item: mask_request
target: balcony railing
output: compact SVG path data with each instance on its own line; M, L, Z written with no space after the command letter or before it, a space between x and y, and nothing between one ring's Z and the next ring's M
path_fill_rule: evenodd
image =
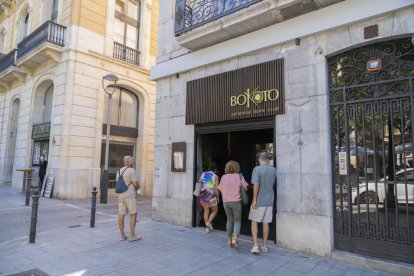
M240 10L256 3L263 1L264 0L176 0L175 27L175 35L178 36L195 28L222 17Z
M14 49L7 54L8 55L2 56L4 57L0 59L0 73L2 72L9 67L15 65L15 61L16 49Z
M119 60L121 60L132 64L139 65L139 59L140 51L137 50L116 42L114 42L114 44L113 57Z
M20 42L18 45L17 60L23 56L30 51L41 44L47 42L60 46L64 46L64 32L66 28L63 26L50 21L47 21Z

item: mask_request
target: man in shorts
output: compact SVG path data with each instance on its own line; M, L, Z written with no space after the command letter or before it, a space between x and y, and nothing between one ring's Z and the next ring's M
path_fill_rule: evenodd
M120 233L120 241L126 240L126 236L124 232L124 219L127 212L130 214L130 234L129 241L135 241L141 239L141 235L135 235L135 228L137 216L136 199L136 193L135 189L139 189L139 183L136 178L135 171L133 168L134 162L133 158L130 156L126 156L123 158L124 162L124 167L118 170L116 177L117 182L119 177L122 174L125 183L128 187L127 191L119 194L119 212L118 221Z
M269 231L269 225L272 221L273 214L274 190L274 185L276 181L277 173L275 167L269 165L269 158L267 152L260 152L258 158L260 165L255 167L252 173L253 195L249 216L249 220L251 220L251 229L253 241L253 246L250 252L257 255L260 251L258 244L258 223L263 223L263 245L260 250L265 254L267 251L267 243Z

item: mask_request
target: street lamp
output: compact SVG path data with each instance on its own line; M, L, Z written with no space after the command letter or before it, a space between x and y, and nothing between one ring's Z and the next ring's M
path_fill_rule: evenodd
M108 164L109 146L110 126L111 104L112 96L116 89L116 84L120 78L113 74L109 74L102 77L102 85L105 92L108 96L107 120L106 140L105 159L103 175L101 183L100 203L107 203L108 191L108 185L109 181L108 176ZM114 84L110 86L114 89L111 91L105 87L105 81L109 82Z

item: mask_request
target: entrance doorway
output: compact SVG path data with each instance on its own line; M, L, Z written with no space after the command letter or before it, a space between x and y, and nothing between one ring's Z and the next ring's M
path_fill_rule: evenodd
M204 127L196 127L197 150L196 151L196 177L200 176L202 172L206 170L210 161L217 163L217 174L220 179L224 174L224 169L227 162L231 160L237 161L240 165L241 172L248 183L251 183L251 176L253 168L257 165L256 156L257 152L266 151L270 153L272 157L270 163L275 166L274 133L273 118L270 118L269 123L263 125L257 129L238 129L236 124L227 129L224 125L221 127L214 126L214 128ZM249 192L250 200L249 205L242 205L242 221L241 234L246 235L251 235L250 222L248 219L253 189L252 185L249 185ZM214 228L220 230L226 231L226 215L223 206L222 199L220 198L218 214L213 223ZM194 203L193 226L198 226L205 227L203 219L203 211L197 199ZM276 241L276 236L275 217L276 209L274 204L274 212L273 221L270 225L269 239ZM277 198L275 189L275 199ZM247 126L242 123L241 126Z

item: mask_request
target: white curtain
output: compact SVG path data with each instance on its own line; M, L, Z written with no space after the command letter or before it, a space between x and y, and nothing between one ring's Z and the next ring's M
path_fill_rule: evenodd
M117 88L112 97L111 108L111 124L125 127L138 128L138 100L137 96L133 93L123 88ZM107 123L107 101L108 97L105 95L105 104L104 119L104 123ZM113 89L109 87L108 89Z

